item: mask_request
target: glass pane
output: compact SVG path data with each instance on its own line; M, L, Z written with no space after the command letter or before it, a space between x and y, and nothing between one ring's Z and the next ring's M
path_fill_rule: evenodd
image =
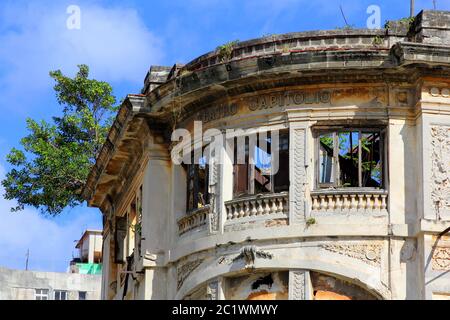
M359 132L338 132L339 163L339 167L340 187L358 187L358 156Z
M364 132L361 137L362 159L362 187L369 187L382 188L382 162L381 158L380 149L381 138L379 132Z
M333 139L333 133L326 134L320 135L319 154L319 183L324 184L330 184L334 183L334 175L335 169Z

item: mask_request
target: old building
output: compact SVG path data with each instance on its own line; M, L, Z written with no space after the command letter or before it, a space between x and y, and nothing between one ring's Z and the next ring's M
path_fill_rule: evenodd
M78 250L78 254L74 257L70 263L70 273L92 274L96 274L101 275L102 269L102 245L103 241L102 236L102 230L97 230L87 229L83 234L79 241L77 242L76 247Z
M100 208L104 217L102 299L450 299L450 235L444 232L450 224L450 12L423 11L414 18L387 23L382 30L342 30L292 33L227 44L184 65L150 68L142 94L129 95L122 105L85 187L84 194L90 205ZM224 132L233 132L220 143L215 143ZM188 148L193 149L193 163L186 157ZM191 135L191 140L181 138L180 133ZM237 146L244 150L241 162ZM182 153L182 162L172 161Z

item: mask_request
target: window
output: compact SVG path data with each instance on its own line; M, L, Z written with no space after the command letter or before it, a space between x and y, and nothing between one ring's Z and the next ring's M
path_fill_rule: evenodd
M271 132L258 134L256 138L246 137L235 138L234 143L233 188L233 193L235 198L247 195L287 191L289 188L289 134L286 130L276 134ZM278 151L277 155L273 154L276 148Z
M318 131L317 146L318 159L317 166L318 167L317 174L318 175L317 184L319 188L337 187L338 188L353 187L362 188L375 188L380 189L384 187L384 150L384 130L380 129L371 129L357 128L345 129L343 128L334 130Z
M48 289L36 289L35 292L35 300L48 300Z
M207 158L204 156L200 157L198 163L195 163L194 158L194 151L191 157L191 164L186 165L187 177L187 212L206 206L209 202L208 179L209 181L209 167Z
M83 291L80 291L78 295L79 296L79 300L86 300L86 298L87 292Z
M67 300L67 291L57 290L55 290L54 295L54 300Z

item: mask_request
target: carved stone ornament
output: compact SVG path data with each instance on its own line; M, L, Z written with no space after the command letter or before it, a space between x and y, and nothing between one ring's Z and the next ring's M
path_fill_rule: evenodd
M432 247L432 269L442 271L450 271L450 237L442 237L435 246ZM436 238L432 240L436 243L437 239Z
M377 244L324 244L319 246L328 251L336 253L360 260L368 264L376 266L381 264L381 245Z
M233 262L237 261L241 259L244 259L245 263L245 268L252 268L257 257L259 258L268 259L272 259L273 255L267 252L260 250L258 250L256 246L246 246L241 249L241 250L240 254L235 257L232 261Z
M431 177L431 198L433 205L433 210L436 214L436 218L440 219L446 216L450 217L450 126L432 126L431 129Z
M190 261L182 265L177 268L177 289L180 289L184 282L187 277L204 261L200 259L198 260Z

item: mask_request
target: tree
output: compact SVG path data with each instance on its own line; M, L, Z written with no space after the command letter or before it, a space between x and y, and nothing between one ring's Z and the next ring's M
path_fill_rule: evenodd
M11 200L15 199L18 205L10 210L15 211L23 210L26 205L32 206L47 214L55 216L61 213L64 208L77 206L83 202L81 194L89 172L104 141L117 109L116 100L112 93L112 87L107 83L88 78L90 69L85 65L79 65L77 75L73 78L67 77L59 70L50 72L50 76L57 82L54 87L58 103L63 107L62 116L52 118L52 122L38 121L28 118L27 123L29 134L20 140L23 150L13 148L7 156L7 161L12 165L12 169L6 174L6 178L1 182L5 190L4 198Z

